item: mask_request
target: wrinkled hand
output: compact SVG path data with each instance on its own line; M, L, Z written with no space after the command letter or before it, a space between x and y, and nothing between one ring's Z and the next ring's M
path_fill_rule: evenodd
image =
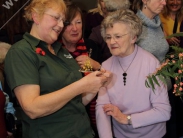
M172 45L179 46L180 42L181 41L177 38L175 37L171 37L173 38L167 39L169 44Z
M103 75L109 79L104 83L103 87L104 86L105 87L111 82L112 78L112 73L111 72L106 70L103 68L100 69L101 73L102 71L102 75Z
M111 76L110 73L106 72L107 73L104 73L100 71L96 71L91 73L90 73L86 76L82 78L82 81L85 83L83 88L85 92L93 93L97 93L101 87L106 86L107 83L108 85L108 81Z
M107 104L103 106L103 109L106 114L111 116L117 121L122 124L128 124L127 115L123 114L119 109L118 107L112 104Z

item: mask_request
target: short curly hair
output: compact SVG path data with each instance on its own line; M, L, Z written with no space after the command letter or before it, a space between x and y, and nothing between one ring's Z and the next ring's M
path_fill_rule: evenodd
M130 8L130 4L131 5L129 0L102 0L104 1L107 12L113 12L117 10L128 9Z
M108 28L112 28L115 23L121 23L125 24L129 27L130 31L130 32L133 36L137 36L137 37L141 34L142 30L142 23L141 21L135 13L134 15L134 12L128 9L124 10L118 10L114 12L112 12L109 14L108 15L103 21L101 25L101 34L105 41L106 29Z

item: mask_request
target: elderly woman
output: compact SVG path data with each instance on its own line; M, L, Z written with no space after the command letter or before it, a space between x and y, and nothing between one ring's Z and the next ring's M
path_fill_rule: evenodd
M23 138L71 138L75 137L84 138L93 138L93 134L85 108L85 106L96 94L101 86L108 81L108 77L109 73L103 73L99 71L94 72L82 78L82 74L78 70L80 68L75 60L66 49L62 47L60 43L56 41L64 26L66 7L63 0L32 0L30 4L25 9L25 17L27 20L32 21L32 25L30 33L25 33L22 40L14 44L8 52L5 61L5 71L10 88L15 94L23 110L22 114L23 134Z
M90 34L89 39L90 39L96 42L99 47L99 56L100 54L99 62L102 62L109 58L111 55L111 54L107 46L107 45L103 39L100 32L101 26L99 25L97 26L92 29L92 33ZM130 4L129 0L103 0L105 6L106 14L106 15L111 12L121 9L129 9L130 5Z
M142 24L138 17L130 10L120 10L115 12L108 15L104 20L102 24L101 33L109 48L112 55L112 57L102 63L102 68L103 67L111 71L113 74L112 80L107 87L102 87L99 92L97 102L96 110L97 126L99 133L100 138L110 138L114 137L121 138L162 138L166 131L166 121L170 118L170 114L171 108L169 104L168 96L167 92L167 88L162 82L160 88L158 85L154 91L150 89L145 86L145 81L148 75L154 72L159 65L159 62L154 56L137 45L135 43L138 37L141 33Z

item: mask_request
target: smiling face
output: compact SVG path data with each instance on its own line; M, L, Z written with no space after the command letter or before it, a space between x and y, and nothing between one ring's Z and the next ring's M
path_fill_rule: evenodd
M124 57L130 55L134 50L134 44L136 40L136 35L135 37L131 35L133 33L131 33L128 25L120 22L118 22L113 24L113 27L110 27L106 29L105 40L109 48L112 55L117 56Z
M65 17L63 13L58 10L48 9L47 9L41 17L39 15L35 13L33 15L33 19L35 23L36 29L33 30L33 32L31 32L32 35L39 39L44 41L49 44L51 44L57 40L59 35L63 28L64 27L63 22L65 19Z
M75 44L81 39L82 35L82 19L80 13L78 12L75 17L70 23L70 25L66 26L66 27L62 35L62 40L64 41L65 45L74 44Z
M167 2L167 6L170 12L175 12L175 13L181 8L182 2L181 0L168 0Z

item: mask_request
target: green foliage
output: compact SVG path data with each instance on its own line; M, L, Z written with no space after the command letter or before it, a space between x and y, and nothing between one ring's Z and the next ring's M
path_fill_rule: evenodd
M177 96L182 96L183 94L183 58L183 48L176 46L171 46L170 48L172 49L171 52L166 55L165 60L159 68L157 68L156 72L149 75L146 80L145 83L146 87L151 88L154 92L156 84L157 85L160 86L159 80L160 81L162 81L165 85L166 83L166 78L170 77L171 78L175 79L175 84L173 85L174 87L173 93ZM165 38L167 38L168 39L172 37L183 36L183 32L179 33L173 34Z

